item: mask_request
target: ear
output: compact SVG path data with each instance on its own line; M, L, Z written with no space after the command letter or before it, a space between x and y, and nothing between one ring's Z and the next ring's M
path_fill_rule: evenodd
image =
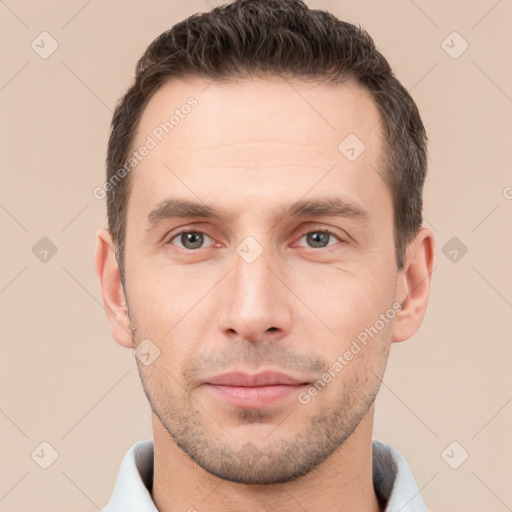
M122 346L129 348L134 348L129 319L126 306L126 299L122 285L120 270L115 255L115 245L108 229L102 228L97 233L96 238L95 261L95 268L100 284L103 301L109 322L113 338Z
M434 239L432 231L428 228L421 227L415 238L408 246L406 253L406 260L403 268L399 273L396 298L402 305L402 309L396 314L393 324L392 337L392 342L399 342L408 339L416 333L422 324L425 314L429 297L432 270L434 261Z

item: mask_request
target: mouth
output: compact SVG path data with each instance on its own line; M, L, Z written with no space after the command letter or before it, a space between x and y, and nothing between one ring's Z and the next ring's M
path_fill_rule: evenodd
M247 408L258 408L267 407L276 403L299 392L311 383L300 380L279 372L268 371L252 375L241 372L232 372L210 378L203 382L205 386L215 397L224 401L236 407Z

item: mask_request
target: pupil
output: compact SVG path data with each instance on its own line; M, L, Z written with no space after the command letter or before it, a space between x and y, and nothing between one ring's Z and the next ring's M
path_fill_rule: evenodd
M327 233L317 232L315 232L307 236L309 236L309 241L311 241L314 245L318 243L320 243L321 248L326 246L322 245L322 241L327 243L329 234Z
M185 247L190 248L198 248L201 246L202 240L202 235L198 233L191 232L189 233L184 233L182 236L182 242ZM191 244L192 246L189 245Z

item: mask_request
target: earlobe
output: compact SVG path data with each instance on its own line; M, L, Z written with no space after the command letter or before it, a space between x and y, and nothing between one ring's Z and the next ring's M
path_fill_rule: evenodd
M399 342L408 339L418 331L423 321L428 303L434 258L434 239L432 231L425 227L421 227L415 238L408 246L406 261L404 267L400 272L396 300L402 304L402 308L396 316L393 324L392 341Z
M95 269L100 285L103 302L107 315L113 337L120 345L129 348L133 348L133 339L131 333L129 320L126 308L126 300L122 286L120 270L115 255L115 247L110 233L108 229L102 228L97 233L96 238L95 261Z

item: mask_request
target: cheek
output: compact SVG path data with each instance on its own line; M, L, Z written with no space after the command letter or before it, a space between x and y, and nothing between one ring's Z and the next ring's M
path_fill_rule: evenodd
M129 286L130 303L137 315L138 321L149 328L155 333L164 334L188 314L186 313L194 308L199 302L207 289L201 277L183 279L183 273L180 269L171 267L161 268L157 265L151 266L146 262L144 269L140 270L131 269ZM142 262L140 268L144 267Z
M317 315L315 326L321 325L324 332L336 339L337 349L341 348L348 343L366 328L370 328L379 320L380 316L392 307L396 283L393 279L393 274L388 271L377 272L366 267L348 270L326 269L312 278L305 280L298 277L293 289L302 290L300 297L304 303ZM303 306L299 303L297 307L302 311ZM312 312L308 310L307 315L312 316Z
M206 315L205 307L208 303L208 290L213 286L212 275L208 279L204 276L188 277L184 278L183 273L175 269L166 268L132 275L131 285L135 291L133 298L130 302L140 341L146 338L151 339L158 347L160 351L160 360L165 362L165 367L175 376L180 374L180 369L184 361L198 350L198 339L202 339L205 330L204 319Z

